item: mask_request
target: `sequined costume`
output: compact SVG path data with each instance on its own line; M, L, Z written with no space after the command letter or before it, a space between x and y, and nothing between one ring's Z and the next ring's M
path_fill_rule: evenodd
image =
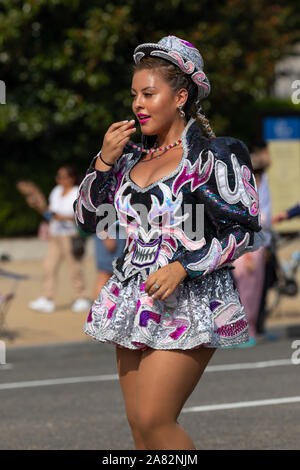
M262 244L258 195L247 148L240 140L230 137L218 137L211 139L204 137L194 118L190 118L182 134L183 155L176 169L143 189L130 179L130 172L141 156L141 152L126 145L123 153L109 171L101 172L94 169L95 156L79 189L78 197L74 204L77 224L86 232L95 232L98 224L104 217L95 211L103 204L108 203L114 205L120 224L126 229L127 239L123 255L113 262L114 271L112 276L100 292L89 313L84 329L87 334L100 341L114 344L131 349L192 349L200 346L217 347L232 345L248 341L248 327L244 309L230 272L232 261L247 251L253 251ZM144 291L144 284L149 274L174 261L180 261L188 275L166 300L154 300ZM202 225L203 233L199 239L191 236L195 232L196 208L202 206L204 210ZM147 209L146 224L137 208L142 203Z

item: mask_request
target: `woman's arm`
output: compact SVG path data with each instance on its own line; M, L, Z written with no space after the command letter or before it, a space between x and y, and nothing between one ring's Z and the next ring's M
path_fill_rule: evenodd
M84 232L91 233L95 233L97 225L102 218L102 217L96 214L98 207L102 204L113 204L114 196L116 190L119 182L125 170L126 163L128 156L126 152L128 149L124 148L125 153L114 163L116 164L108 170L104 171L97 169L96 165L101 168L100 164L98 163L99 157L99 153L94 157L78 190L78 196L74 203L73 207L75 212L75 220L77 224Z
M66 216L54 213L53 213L51 218L55 220L66 221L74 221L74 215L72 216Z
M233 138L219 137L211 140L206 151L200 154L201 164L195 168L202 168L209 158L212 170L204 181L196 174L198 183L196 186L191 185L192 191L196 191L197 202L204 205L204 223L207 217L214 228L217 235L213 237L210 243L197 250L187 251L175 260L180 262L191 279L207 274L232 261L248 251L252 251L262 245L263 237L260 233L258 244L256 232L261 232L260 216L258 196L255 179L253 173L248 148L240 141Z
M284 212L282 212L273 216L272 221L273 224L275 224L282 221L291 219L295 217L300 216L300 203L297 204Z
M100 152L94 157L85 177L80 186L78 192L78 197L74 203L73 207L75 212L75 220L78 226L85 232L92 233L96 233L96 226L102 217L96 214L98 207L104 203L113 204L114 195L124 173L127 161L127 153L129 150L128 144L130 137L136 130L133 126L134 120L130 121L123 121L112 124L109 128L104 137L102 148ZM100 153L104 161L104 163L99 157Z
M300 203L297 204L291 208L287 210L287 219L289 219L293 218L297 216L300 216Z

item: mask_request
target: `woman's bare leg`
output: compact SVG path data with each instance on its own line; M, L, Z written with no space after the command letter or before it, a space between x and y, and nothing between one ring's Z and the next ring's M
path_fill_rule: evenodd
M123 349L116 347L117 364L121 387L124 398L128 422L130 426L135 445L135 450L144 450L146 449L136 424L136 382L139 364L141 359L142 351L136 350Z
M196 350L156 350L150 349L142 352L142 357L140 361L137 378L136 389L137 425L143 442L148 450L166 449L173 450L195 449L193 442L181 426L176 421L186 401L193 391L213 354L216 349L202 347Z

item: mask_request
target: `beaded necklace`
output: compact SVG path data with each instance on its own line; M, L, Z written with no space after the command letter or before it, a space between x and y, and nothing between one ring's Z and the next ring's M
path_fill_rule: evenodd
M154 152L165 151L170 149L181 144L182 141L183 140L179 139L177 141L172 144L170 144L166 146L158 147L156 142L155 146L150 149L145 149L136 145L131 143L129 144L132 148L137 149L147 154L153 154ZM158 155L160 156L153 157L148 160L144 160L144 161L148 161L154 159L159 158L163 155Z

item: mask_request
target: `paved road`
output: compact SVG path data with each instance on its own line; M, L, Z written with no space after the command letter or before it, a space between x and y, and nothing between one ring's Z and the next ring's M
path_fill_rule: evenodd
M132 439L125 415L125 410L117 376L114 347L89 340L87 342L37 347L9 348L6 357L7 367L0 370L0 449L78 449L125 450L134 448ZM282 337L279 341L261 344L253 348L218 350L213 357L206 372L186 404L178 420L193 439L198 449L299 449L300 421L300 365L292 364L291 357L297 351L291 347L295 338ZM300 359L300 353L295 357Z

